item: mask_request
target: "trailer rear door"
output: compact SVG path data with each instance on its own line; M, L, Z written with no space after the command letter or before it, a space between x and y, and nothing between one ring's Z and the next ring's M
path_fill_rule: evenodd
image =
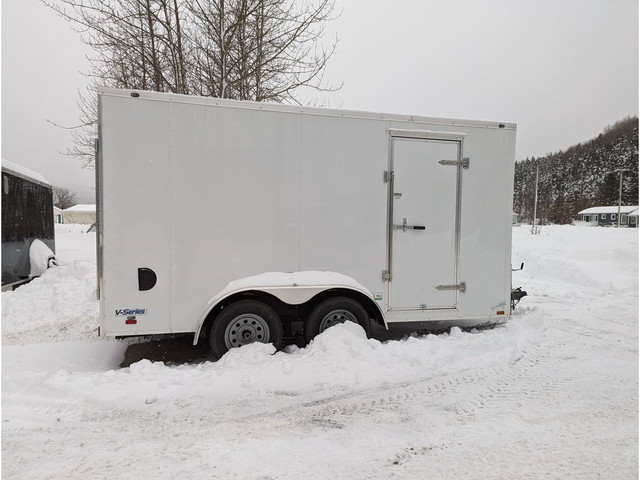
M421 136L414 133L415 137L391 136L391 151L390 158L392 177L390 183L389 214L389 306L391 310L412 310L455 309L460 285L457 279L459 242L462 160L461 156L462 140L438 139L426 133Z
M169 189L170 167L170 126L169 115L170 103L153 101L130 96L100 95L100 107L101 149L99 167L101 175L99 202L100 247L103 266L102 272L101 295L104 334L109 335L133 335L149 333L166 333L171 331L170 316L170 202Z

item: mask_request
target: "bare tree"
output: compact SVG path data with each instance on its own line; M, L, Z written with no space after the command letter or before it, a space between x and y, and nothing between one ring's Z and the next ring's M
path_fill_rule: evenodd
M186 0L195 28L202 36L195 51L193 69L200 88L199 94L245 100L299 103L295 92L302 87L309 87L321 91L335 90L339 88L324 81L323 74L328 61L336 51L337 38L328 49L322 46L321 41L324 35L324 24L333 18L334 2L329 0L296 3L279 0L219 0L215 2L200 0Z
M90 72L86 73L92 79L86 92L81 94L78 103L80 125L71 128L73 145L65 153L79 159L83 167L94 167L94 140L97 136L97 115L96 86L102 86L171 92L189 94L186 53L188 45L183 36L183 15L178 0L41 0L64 18L72 22L82 37L83 42L90 46L94 52L90 59Z
M94 161L93 140L96 135L96 117L95 85L120 88L191 94L246 100L299 103L297 93L303 86L326 92L339 88L325 82L323 76L327 63L336 50L337 38L327 48L322 45L325 24L333 18L334 0L304 0L297 2L290 0L40 0L64 18L72 22L94 53L90 59L92 83L88 94L80 96L79 104L81 125L73 131L74 146L66 153L81 159L83 166L92 166Z
M72 192L67 188L55 186L53 186L53 197L54 205L59 208L63 210L70 207L74 206L76 203L76 193Z
M178 0L41 0L64 18L74 23L84 42L91 47L94 53L90 58L91 70L88 75L99 80L101 84L114 87L131 88L179 93L188 93L184 38L182 26L182 12Z

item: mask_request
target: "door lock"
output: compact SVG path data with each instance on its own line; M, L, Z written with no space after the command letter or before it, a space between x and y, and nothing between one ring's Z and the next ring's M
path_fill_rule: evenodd
M402 229L403 232L406 232L408 230L426 230L426 227L422 225L408 225L407 218L403 218L403 222L402 225L393 225L394 230L395 229Z

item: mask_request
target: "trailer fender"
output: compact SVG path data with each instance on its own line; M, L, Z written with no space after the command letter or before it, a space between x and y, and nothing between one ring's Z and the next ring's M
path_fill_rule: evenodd
M306 271L298 272L271 272L232 281L221 291L209 300L205 311L199 320L195 330L193 344L197 344L202 328L211 312L229 297L245 292L261 292L271 295L284 303L292 305L299 305L309 301L316 296L328 290L338 290L355 292L357 296L364 300L369 300L368 304L374 306L387 329L387 325L384 312L370 291L351 277L334 272Z

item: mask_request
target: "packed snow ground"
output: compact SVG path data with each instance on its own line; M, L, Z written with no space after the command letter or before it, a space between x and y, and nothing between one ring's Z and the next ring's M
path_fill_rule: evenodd
M631 229L544 227L540 235L530 235L527 227L514 228L513 265L525 262L525 271L514 273L514 285L522 285L529 293L510 322L491 330L463 332L455 328L448 334L407 337L390 341L367 340L361 328L350 323L330 329L303 350L292 346L277 354L271 345L255 344L230 352L218 362L172 365L144 360L119 369L128 342L96 338L98 307L95 297L95 233L83 233L84 226L58 225L57 252L61 265L15 291L2 294L2 473L4 478L57 479L145 478L296 479L476 478L480 479L555 478L638 478L638 234Z

